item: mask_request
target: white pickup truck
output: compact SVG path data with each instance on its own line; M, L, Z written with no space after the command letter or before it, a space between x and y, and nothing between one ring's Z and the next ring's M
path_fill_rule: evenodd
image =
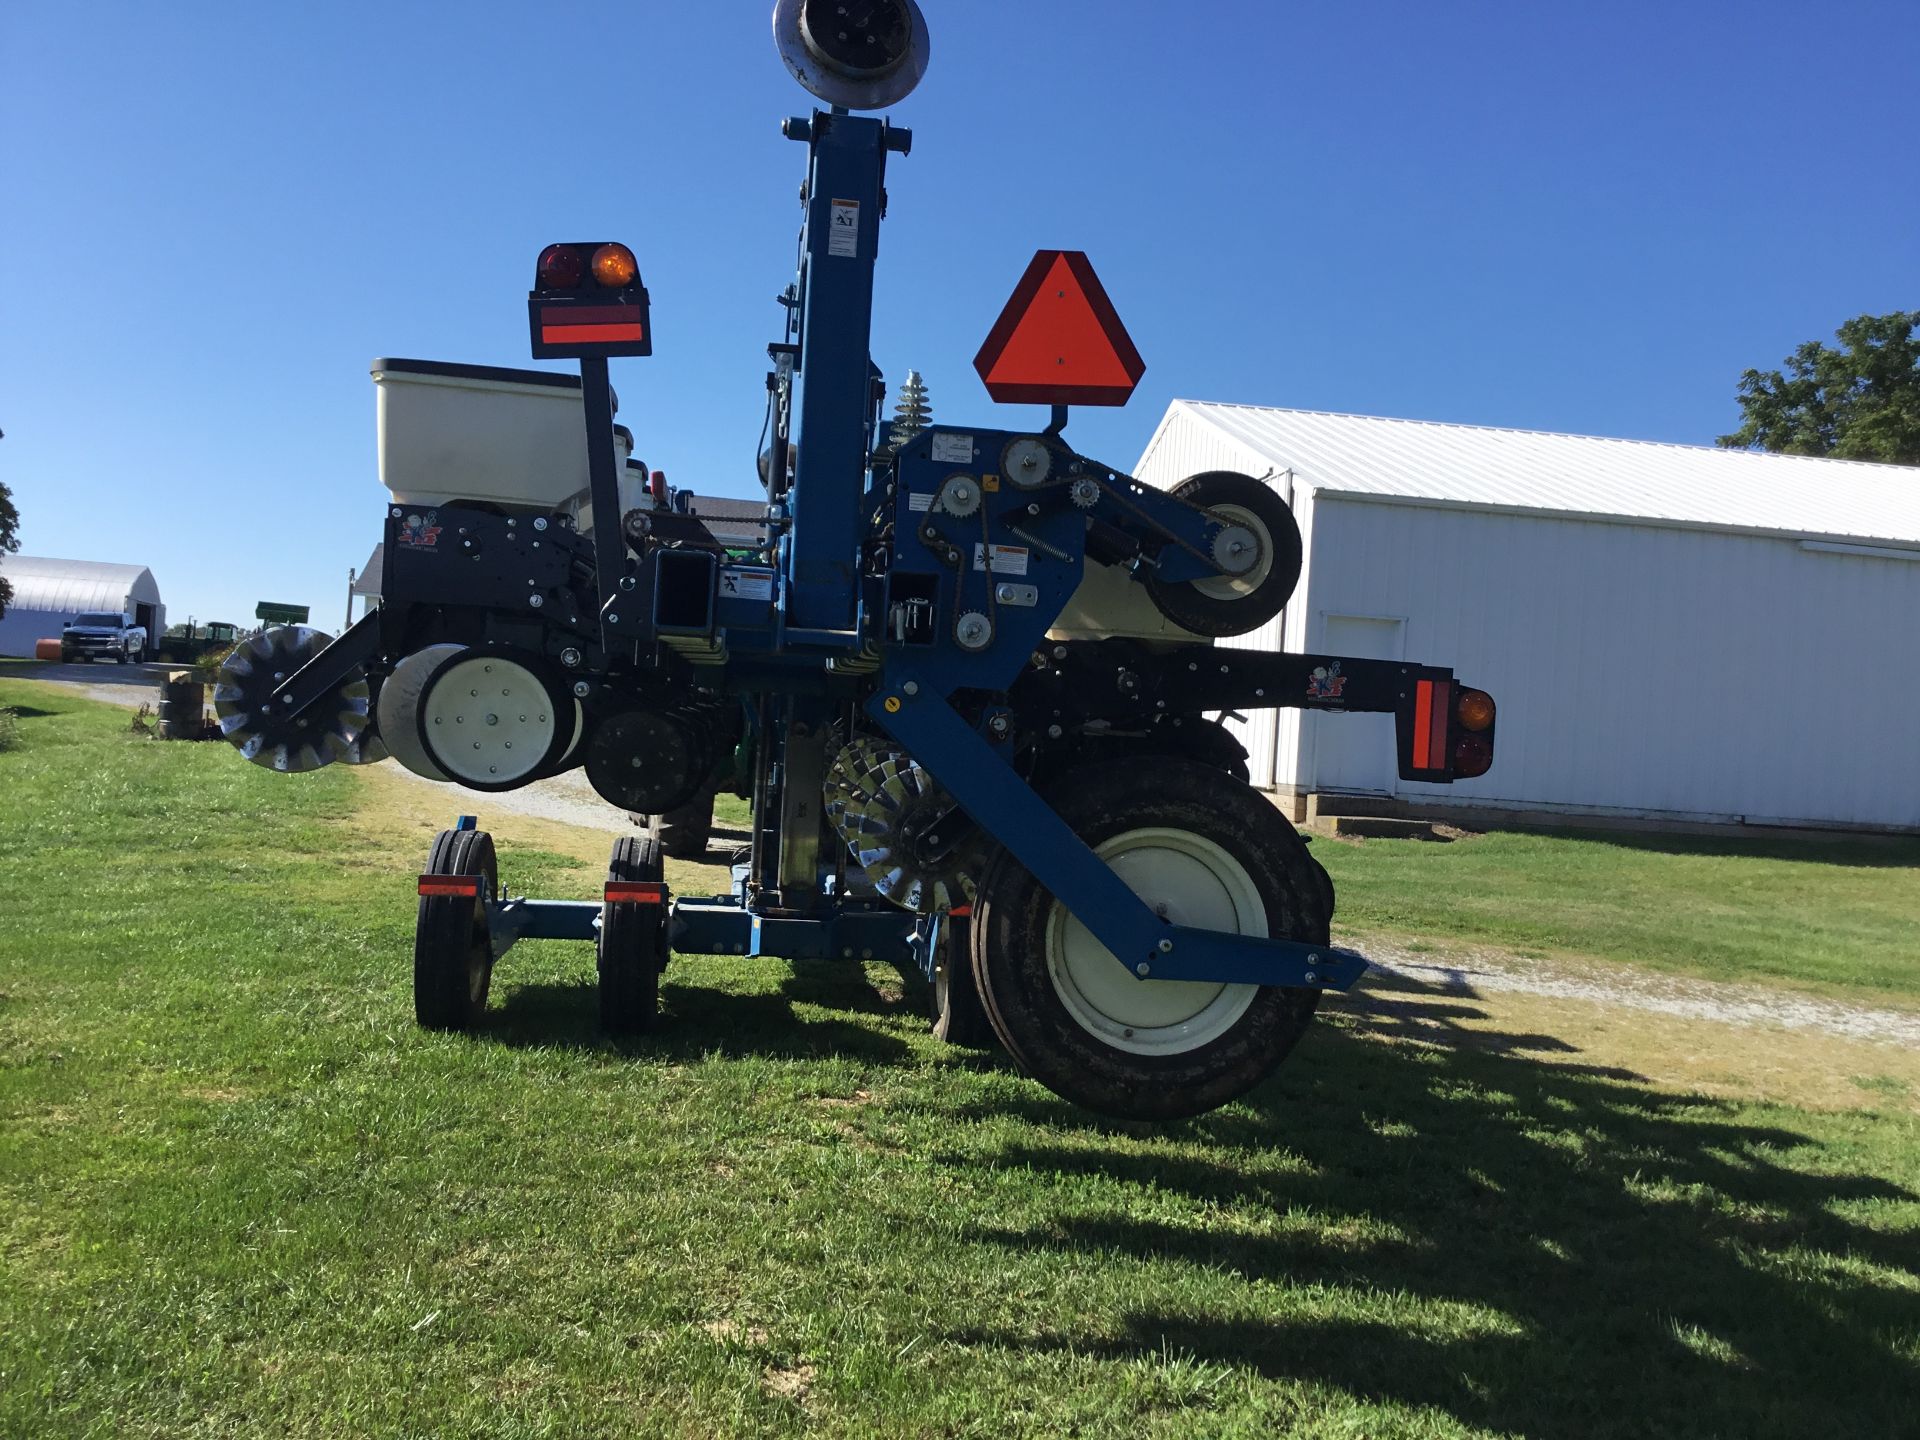
M105 612L90 612L77 615L67 622L61 634L61 658L63 662L112 658L123 664L142 660L147 650L147 631L125 613Z

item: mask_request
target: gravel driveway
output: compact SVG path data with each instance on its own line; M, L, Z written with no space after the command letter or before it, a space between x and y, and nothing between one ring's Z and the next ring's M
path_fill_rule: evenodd
M1920 1047L1920 1012L1850 1005L1781 988L1662 975L1635 968L1597 968L1564 961L1535 961L1494 951L1468 950L1441 955L1407 951L1378 940L1356 945L1372 961L1374 982L1361 981L1369 1003L1392 1006L1393 979L1400 978L1426 992L1467 996L1480 992L1509 992L1593 1002L1739 1026L1815 1031L1851 1039Z

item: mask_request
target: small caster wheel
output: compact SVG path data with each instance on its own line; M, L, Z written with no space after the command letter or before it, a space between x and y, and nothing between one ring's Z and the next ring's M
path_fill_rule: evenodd
M421 894L417 916L414 971L415 1021L424 1028L448 1031L469 1031L477 1027L484 1012L490 985L493 956L486 909L497 893L497 864L491 834L473 830L446 830L435 838L424 877L478 877L477 894Z
M633 1036L651 1031L657 1018L659 976L670 957L664 887L657 902L624 901L603 903L597 949L599 1021L602 1031L611 1036ZM608 869L608 883L642 882L664 885L663 859L657 837L622 837L614 846Z

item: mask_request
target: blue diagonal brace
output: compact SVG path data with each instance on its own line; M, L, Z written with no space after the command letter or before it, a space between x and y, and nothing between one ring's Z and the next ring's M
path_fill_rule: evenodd
M929 683L890 670L887 683L868 701L868 714L905 747L987 834L1006 847L1136 978L1347 989L1368 964L1358 953L1334 947L1169 925L1142 902Z

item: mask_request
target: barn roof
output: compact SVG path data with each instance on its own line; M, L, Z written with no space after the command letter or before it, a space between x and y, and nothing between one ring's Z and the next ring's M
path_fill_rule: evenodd
M11 582L14 593L9 609L72 613L90 610L119 610L129 599L158 604L160 598L157 584L149 568L143 566L16 555L0 555L0 572Z
M1155 436L1155 443L1176 423L1198 423L1233 438L1317 493L1365 498L1392 498L1439 505L1530 511L1746 531L1788 532L1802 537L1920 545L1920 473L1909 467L1696 446L1334 413L1175 400Z

